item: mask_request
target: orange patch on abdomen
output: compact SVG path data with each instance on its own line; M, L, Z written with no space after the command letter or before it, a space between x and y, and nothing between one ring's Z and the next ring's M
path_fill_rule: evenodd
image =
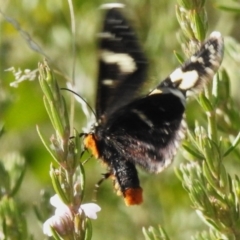
M131 188L127 189L124 193L124 196L125 204L128 206L141 204L143 201L142 192L142 188L138 187L140 188Z
M92 153L95 158L99 158L99 152L97 147L96 140L93 134L88 134L84 139L83 141L84 145L87 149L90 149Z

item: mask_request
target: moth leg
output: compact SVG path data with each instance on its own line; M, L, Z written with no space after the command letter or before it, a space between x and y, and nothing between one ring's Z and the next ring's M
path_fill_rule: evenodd
M113 174L109 172L106 173L102 174L102 177L95 185L93 196L93 201L96 202L97 202L97 197L98 189L99 189L101 184Z
M82 164L84 165L86 163L93 157L92 153L86 160L84 160ZM81 153L80 160L81 158L85 152L86 151L90 152L86 149Z

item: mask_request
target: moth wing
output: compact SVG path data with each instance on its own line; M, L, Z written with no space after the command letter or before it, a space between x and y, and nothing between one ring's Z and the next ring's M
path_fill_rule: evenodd
M130 161L139 165L150 172L160 172L170 164L176 153L180 141L184 136L183 114L185 109L184 102L181 100L185 98L182 93L182 99L180 99L178 95L176 95L171 92L166 92L164 93L152 94L144 98L136 100L124 108L118 111L109 121L107 126L109 139L106 139L113 147L115 149L124 157L126 161Z
M159 84L158 88L160 89L165 87L178 88L178 89L186 92L189 91L195 92L203 89L204 85L205 87L208 82L210 82L220 66L223 58L224 50L224 40L220 33L215 31L211 33L208 39L201 45L200 49L187 60L182 66L178 68L174 71L163 81Z
M98 118L104 114L106 118L118 109L132 101L134 97L143 83L146 77L147 61L139 44L135 33L118 8L112 8L107 10L102 31L99 35L100 40L99 45L100 50L99 57L99 67L98 84L96 109Z
M184 136L184 126L183 115L185 110L186 96L187 91L199 89L203 88L212 78L220 66L223 56L223 39L219 32L215 32L210 35L209 39L205 41L198 52L197 52L180 67L167 77L157 88L150 92L148 96L134 101L116 112L109 120L107 126L111 135L110 139L113 143L118 151L124 155L126 160L131 161L141 166L151 172L160 172L171 163L174 156L179 146L179 142Z

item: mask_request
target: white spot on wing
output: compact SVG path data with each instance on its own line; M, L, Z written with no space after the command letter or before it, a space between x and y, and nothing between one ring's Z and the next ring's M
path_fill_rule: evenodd
M215 55L216 54L216 50L215 50L213 45L206 45L206 49L208 49L212 56L211 57Z
M189 90L193 88L195 89L199 87L201 88L211 79L218 69L222 61L223 54L224 44L223 38L219 32L213 32L210 36L208 40L202 45L201 50L197 52L192 56L190 57L190 61L183 65L183 68L177 68L169 77L172 82L180 89L185 90ZM183 69L193 69L190 71L183 70ZM194 63L200 64L200 66L196 65L195 67Z
M166 135L170 135L169 134L168 130L164 128L163 130Z
M215 75L214 74L214 72L211 68L207 67L203 70L207 71L205 72L211 76Z
M108 39L115 39L115 35L110 32L101 32L97 34L98 37Z
M106 79L102 81L102 83L103 85L110 86L114 84L114 80L110 79Z
M169 76L171 81L174 82L180 81L182 79L182 75L183 73L181 69L182 68L177 68L174 72L169 75L171 76Z
M190 57L191 62L197 62L198 58L197 57L193 55L192 57L191 55L191 59Z
M171 81L174 82L180 82L179 86L178 87L183 90L187 90L195 86L196 83L199 77L198 72L195 70L184 72L183 72L181 68L178 68L169 76ZM197 61L194 57L192 60Z
M194 55L192 56L191 56L190 60L192 63L196 63L197 62L201 64L204 64L204 61L202 57L198 57Z
M149 95L160 94L162 93L162 91L158 89L154 89L152 92L151 91Z
M197 71L195 70L191 70L193 71L184 72L182 76L182 81L180 85L179 86L180 89L187 90L194 87L198 80L199 76Z
M148 126L152 128L154 126L151 120L149 120L149 118L142 112L136 109L133 109L132 112L136 114L142 121L143 119L143 123L144 121Z
M210 38L221 38L221 33L217 31L215 31L210 34Z
M209 61L213 66L217 67L221 64L219 62L214 60L215 59L210 59Z
M109 3L105 4L102 4L100 7L100 9L104 9L119 8L123 8L126 6L124 4L118 3Z
M101 53L101 60L108 64L117 64L122 72L125 73L130 73L134 72L137 68L136 64L134 60L129 54L123 53L115 53L107 50L103 50Z

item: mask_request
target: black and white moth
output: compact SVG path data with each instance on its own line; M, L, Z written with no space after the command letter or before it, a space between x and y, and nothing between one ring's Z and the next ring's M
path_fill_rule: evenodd
M152 173L158 173L170 165L177 151L180 142L184 135L183 117L186 103L186 94L190 91L200 90L211 80L221 64L224 45L222 35L218 32L213 32L196 53L189 58L185 63L174 71L154 89L146 95L138 96L138 91L143 85L146 80L148 62L140 46L134 31L120 11L121 5L108 4L102 30L99 36L99 68L96 110L97 121L91 132L85 135L84 142L85 147L91 150L93 155L104 162L108 167L108 176L112 176L116 188L119 194L124 196L126 205L140 204L143 200L140 184L135 164Z

